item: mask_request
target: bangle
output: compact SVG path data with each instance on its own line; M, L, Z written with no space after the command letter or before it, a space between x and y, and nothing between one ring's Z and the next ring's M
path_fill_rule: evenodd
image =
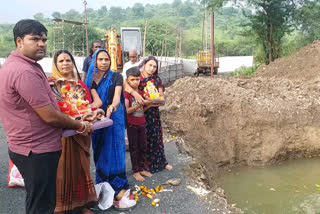
M107 109L107 110L111 107L112 107L111 112L112 114L114 110L114 108L112 104L108 106Z
M116 111L117 109L117 107L112 104L111 104L107 106L107 110L111 107L112 107L111 112L112 113Z
M86 124L82 122L81 121L82 127L81 125L80 129L84 126L83 130L81 131L79 131L79 129L75 131L79 134L81 134L85 132L87 128Z
M83 129L84 125L82 121L80 122L81 124L80 128L76 129L76 131L79 131Z
M117 107L111 104L111 105L113 109L112 113L113 111L114 113L117 109Z

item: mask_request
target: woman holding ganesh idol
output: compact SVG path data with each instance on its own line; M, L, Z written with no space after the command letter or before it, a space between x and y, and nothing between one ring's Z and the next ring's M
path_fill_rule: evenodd
M90 173L90 154L91 136L83 136L79 134L61 139L62 143L62 153L60 158L57 172L56 189L56 204L55 213L83 213L88 214L93 213L89 208L97 203L97 198L93 182ZM95 91L91 93L95 102L93 103L88 89L81 80L73 57L69 51L65 50L58 50L54 56L51 75L55 79L63 78L68 81L74 80L75 82L80 84L86 90L85 101L91 103L91 107L99 107L101 101Z
M145 113L146 124L147 146L147 162L148 170L152 173L158 172L164 169L168 170L172 170L172 166L168 164L165 154L163 141L162 128L160 116L159 107L165 103L156 103L149 101L144 101L145 105L144 109ZM142 61L139 66L141 71L140 75L140 79L139 90L144 91L148 84L152 82L154 86L157 90L162 98L163 97L164 89L162 82L158 74L158 62L156 58L152 56L149 56ZM140 95L135 92L128 84L125 84L125 90L129 93L133 95L139 103Z

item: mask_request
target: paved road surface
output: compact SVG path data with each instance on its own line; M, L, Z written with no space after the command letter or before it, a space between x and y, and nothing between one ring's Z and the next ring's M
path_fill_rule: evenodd
M161 202L159 207L152 207L148 198L141 197L137 207L130 211L122 213L147 214L200 214L213 213L209 211L213 208L200 199L197 195L186 188L190 183L187 178L184 177L182 170L191 159L191 158L179 153L173 141L165 144L166 153L169 163L173 165L174 169L171 171L164 171L156 174L151 178L146 180L144 184L149 188L154 187L171 178L181 178L183 182L179 186L171 188L174 192L164 192L160 193ZM0 200L0 214L24 214L24 208L25 192L23 188L8 188L7 185L8 161L8 157L6 139L0 122ZM133 180L132 176L129 154L127 153L127 173L131 187L133 187L136 182ZM107 213L105 214L121 213L112 208L106 211L97 211L98 214ZM94 177L94 165L91 160L91 168L93 179Z

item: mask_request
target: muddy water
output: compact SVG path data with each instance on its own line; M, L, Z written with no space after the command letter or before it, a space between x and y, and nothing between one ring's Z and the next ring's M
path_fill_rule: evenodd
M243 168L230 170L226 172L222 172L217 178L217 184L225 190L225 193L231 203L242 209L245 213L252 214L307 214L320 214L320 157L311 157L301 160L296 160L282 163L271 167L259 168Z

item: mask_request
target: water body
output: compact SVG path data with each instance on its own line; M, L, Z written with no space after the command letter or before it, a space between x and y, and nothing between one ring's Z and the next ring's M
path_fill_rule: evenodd
M311 157L301 160L295 160L282 163L270 167L258 168L243 168L233 169L226 172L222 172L217 178L217 184L224 189L227 196L230 202L243 210L247 214L320 214L320 157Z

